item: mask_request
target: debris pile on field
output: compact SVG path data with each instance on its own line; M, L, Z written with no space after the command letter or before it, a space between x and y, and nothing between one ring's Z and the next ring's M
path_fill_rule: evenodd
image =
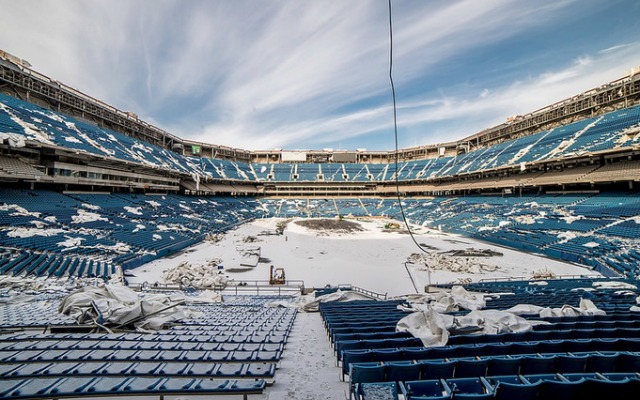
M532 280L544 280L555 279L556 275L551 271L545 268L540 270L534 271L531 277Z
M489 249L484 249L469 248L462 250L450 250L446 252L440 254L446 254L451 256L462 257L486 257L503 256L503 253L499 252Z
M493 272L497 270L498 266L481 261L473 257L466 257L452 256L445 254L433 252L427 253L413 253L407 258L407 262L414 265L420 270L429 270L433 271L440 270L463 273L476 274L480 274L486 272Z
M206 265L196 264L192 264L185 261L172 268L166 270L163 274L163 280L167 283L179 284L184 287L188 287L200 289L215 288L225 288L230 280L218 269L219 260L212 260Z
M224 233L208 233L204 240L214 243L220 242L224 237L225 236Z
M299 220L295 221L295 224L302 226L308 229L317 231L321 234L346 234L355 232L359 232L364 230L358 222L341 219L326 219L315 219Z

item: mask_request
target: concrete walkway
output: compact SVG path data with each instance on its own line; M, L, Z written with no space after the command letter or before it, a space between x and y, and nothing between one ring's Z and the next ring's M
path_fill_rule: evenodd
M335 366L335 359L319 313L298 313L279 368L276 372L274 385L266 389L261 398L271 400L293 399L298 400L316 400L333 399L342 400L348 397L348 384L339 380L340 369Z

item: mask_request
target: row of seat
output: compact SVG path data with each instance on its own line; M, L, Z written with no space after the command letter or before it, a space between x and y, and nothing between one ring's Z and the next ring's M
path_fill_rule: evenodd
M602 329L631 328L640 328L640 319L636 320L582 321L563 321L549 324L533 326L536 333L522 333L516 334L508 333L486 336L474 334L450 336L449 344L455 344L510 341L523 340L521 341L538 340L542 338L559 338L559 331L566 332L566 337L570 337L578 338L582 335ZM375 332L371 332L371 328L333 328L331 338L332 342L368 340L375 340L395 338L403 338L410 337L410 334L403 332L395 332L396 324L381 325ZM541 333L539 332L554 331L548 334Z
M520 333L510 333L479 335L462 335L449 337L448 345L461 345L478 346L482 344L489 344L512 343L512 347L533 348L535 343L543 341L554 341L594 339L599 338L605 339L626 338L640 339L640 328L617 328L599 329L572 329L553 331L531 331ZM339 358L346 350L367 349L378 349L422 346L422 342L419 338L407 337L394 338L336 341L335 350Z
M486 376L523 375L549 373L575 373L596 372L600 373L623 372L633 372L640 371L640 354L633 352L587 352L581 353L526 354L509 356L492 356L428 360L362 363L351 363L349 369L349 381L352 386L360 383L369 382L403 381L414 380L443 379Z
M369 349L345 350L342 354L341 361L342 373L346 376L349 372L349 366L354 363L371 362L409 361L458 358L467 357L478 357L531 354L572 353L599 352L640 352L640 339L618 338L598 338L592 339L562 340L516 343L492 343L473 345L452 345L426 348L422 346L414 347L383 349Z
M250 377L273 378L276 368L276 363L256 362L218 363L209 361L195 362L187 362L176 360L169 360L162 362L140 361L107 361L99 360L90 362L60 361L41 361L24 363L18 362L9 362L0 364L0 378L10 378L14 377L27 378L42 376L50 377L71 375L76 376L151 376L216 378L217 377Z
M66 377L36 377L24 379L16 378L0 379L0 399L19 399L81 397L94 396L156 396L161 393L170 393L176 395L249 394L260 394L266 386L265 379L238 380L203 378L179 377L128 377L124 376L116 377L82 377L68 376Z
M282 355L282 350L256 350L252 351L234 350L229 351L221 350L188 350L184 351L176 350L63 350L0 350L0 361L5 362L54 361L113 360L134 360L165 361L169 360L192 361L208 361L213 362L220 361L239 362L262 361L279 361Z
M11 303L0 303L0 327L6 328L32 326L69 325L75 325L76 321L72 317L59 313L57 309L57 305L53 302L60 299L57 294L53 299L45 299L38 301L23 303L18 307Z
M267 340L259 341L239 341L231 343L218 340L218 337L203 337L198 340L185 341L181 340L171 341L143 340L84 340L80 341L66 340L46 340L0 341L0 351L47 350L148 350L181 352L186 351L197 351L201 352L212 351L220 352L239 351L247 352L260 351L282 351L284 346L284 340L271 342Z

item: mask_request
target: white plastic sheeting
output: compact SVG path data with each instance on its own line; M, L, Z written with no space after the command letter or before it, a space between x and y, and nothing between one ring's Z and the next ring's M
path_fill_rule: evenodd
M533 326L548 323L544 321L532 321L525 319L520 315L536 315L543 318L548 317L561 317L585 315L607 315L604 311L597 308L591 300L581 299L578 307L567 305L557 308L542 307L530 304L519 304L507 310L481 310L485 305L484 296L470 293L460 286L454 286L450 293L442 292L434 296L429 294L408 296L409 307L399 306L402 310L415 312L401 319L396 326L396 332L407 332L422 340L424 346L441 346L446 344L450 333L455 331L462 332L484 334L496 334L508 332L526 332L532 330ZM472 310L467 315L454 317L443 313L457 311L461 309Z
M552 317L569 317L587 315L606 315L605 311L598 309L592 301L587 299L581 299L578 307L566 305L556 308L545 307L529 304L519 304L504 311L506 311L518 315L536 315L543 318Z
M403 318L396 324L396 332L408 332L413 336L422 340L424 346L428 347L435 346L445 346L449 337L449 329L453 327L454 316L439 313L429 306L426 310L415 312Z
M438 346L443 346L447 344L450 333L455 331L469 333L488 334L492 335L509 332L526 332L532 330L534 325L547 323L543 321L530 321L509 312L496 310L475 310L463 316L454 316L440 313L429 305L426 310L416 312L401 319L396 326L396 332L408 332L414 337L420 339L425 347Z
M467 291L464 287L456 285L452 287L451 292L440 292L434 295L429 294L411 295L407 296L407 300L410 304L410 307L398 306L404 311L422 311L427 310L429 306L436 311L442 313L457 311L462 309L467 310L478 310L485 307L486 303L483 294L474 294Z
M475 310L463 316L454 316L440 313L429 305L426 310L415 312L401 319L396 326L396 332L407 332L421 340L424 346L429 347L446 345L451 332L460 331L458 332L485 334L496 334L510 332L526 332L532 330L534 325L547 324L543 321L529 321L524 318L505 311L495 310Z
M125 286L117 285L106 285L102 287L85 287L65 297L59 305L59 311L74 318L79 323L92 323L122 325L134 323L136 328L158 330L166 323L192 317L194 313L183 307L177 306L184 303L183 297L174 298L164 295L153 295L140 298L137 293Z
M292 302L288 301L276 301L265 304L268 307L279 307L296 308L301 312L318 312L320 303L329 302L345 302L357 300L371 300L371 298L362 294L352 291L347 290L347 291L338 290L338 291L317 297L312 294L299 297L297 301Z

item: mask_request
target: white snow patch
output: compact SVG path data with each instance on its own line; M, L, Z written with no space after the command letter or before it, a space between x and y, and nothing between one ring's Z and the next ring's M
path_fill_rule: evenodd
M152 239L153 237L153 241L162 240L162 236L158 234L153 234Z
M25 227L15 227L5 230L8 237L12 237L27 238L35 236L42 236L46 237L51 236L55 236L66 231L59 229L45 229Z
M72 136L68 136L63 139L67 142L76 143L83 143L83 142L76 138Z
M127 206L122 207L128 212L135 215L143 215L142 211L141 210L142 207L137 207Z
M104 244L99 244L95 247L103 250L117 252L115 253L122 254L128 253L132 250L131 249L130 245L120 242L117 243L111 246L103 245Z
M138 231L146 229L146 226L141 224L137 224L135 229L132 230L133 233L138 232Z
M31 216L39 218L40 217L40 213L36 212L30 212L26 209L16 204L3 204L1 205L0 206L0 211L12 211L10 210L16 211L9 215L12 216Z
M96 205L85 203L83 203L82 206L83 207L93 210L99 210L102 208Z
M565 243L577 237L577 234L573 232L569 232L565 231L566 232L562 232L557 235L557 238L560 239L560 243Z
M77 238L66 236L66 240L61 242L57 243L57 247L58 246L69 248L80 246L85 239L83 238L75 237Z
M592 248L598 247L601 244L594 242L589 242L582 245L585 247Z
M575 221L580 220L584 218L584 216L580 215L576 216L570 215L566 216L559 218L563 220L568 224L570 224Z
M100 214L87 211L83 209L78 209L78 214L73 216L72 217L72 223L77 224L92 222L99 221L103 221L107 222L108 219L101 216Z

